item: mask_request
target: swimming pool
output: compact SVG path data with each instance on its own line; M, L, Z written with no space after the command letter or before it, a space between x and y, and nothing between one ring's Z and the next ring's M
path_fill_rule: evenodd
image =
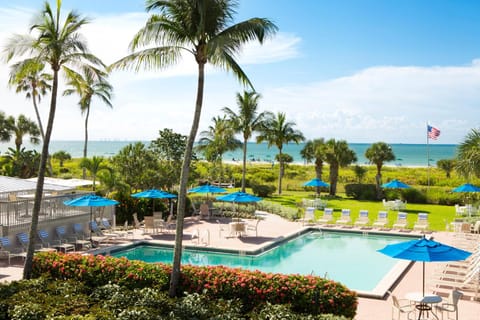
M377 252L387 244L405 241L405 237L399 236L345 232L327 232L311 231L283 243L269 250L257 255L247 255L201 250L185 249L182 254L182 263L197 265L222 265L274 273L314 275L325 277L342 283L353 290L371 292L398 261ZM171 263L173 258L173 249L151 244L142 245L109 253L113 256L145 261Z

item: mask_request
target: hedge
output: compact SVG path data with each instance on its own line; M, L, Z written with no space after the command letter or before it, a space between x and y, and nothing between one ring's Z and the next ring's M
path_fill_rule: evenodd
M203 293L215 299L239 299L248 311L265 302L290 305L295 312L310 314L334 314L354 318L358 302L356 293L339 283L315 276L291 275L268 273L221 266L201 266L183 265L178 292L190 293ZM171 271L171 264L151 264L139 261L131 261L125 258L116 258L108 256L54 253L39 253L34 257L33 272L33 277L45 276L55 280L60 279L65 280L72 279L80 281L91 287L101 286L109 283L118 284L131 289L146 287L168 290L169 278Z

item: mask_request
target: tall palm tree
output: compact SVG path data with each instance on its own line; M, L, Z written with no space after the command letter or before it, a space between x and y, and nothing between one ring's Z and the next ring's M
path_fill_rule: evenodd
M84 139L83 158L87 158L88 132L88 123L89 119L91 102L94 97L98 98L104 102L108 107L113 108L110 100L111 100L113 88L107 80L107 74L104 72L95 68L87 67L82 67L82 73L78 73L71 69L66 68L66 72L69 79L67 85L69 88L65 90L63 94L66 96L76 93L80 96L79 104L82 115L85 115L84 130ZM83 179L86 179L86 171L83 167Z
M323 168L323 164L325 160L325 148L326 150L325 142L323 138L318 138L320 139L308 140L305 145L300 152L300 156L308 162L314 162L315 166L316 178L322 180ZM320 187L317 187L317 194L321 193L320 192Z
M470 133L468 133L463 142L459 144L457 155L456 168L457 172L464 176L467 180L471 180L472 176L480 177L480 129L472 129Z
M331 139L326 142L326 161L330 166L330 187L329 194L335 197L339 170L340 167L345 167L354 162L358 160L357 159L355 152L348 147L348 143L344 140L336 141L335 139Z
M172 273L169 292L172 297L176 294L180 274L183 220L186 204L186 193L193 147L199 124L203 101L205 66L208 63L232 72L243 83L252 87L251 82L235 60L235 56L244 44L257 39L261 44L266 37L275 33L277 28L270 20L262 18L252 18L236 24L232 24L238 1L230 0L178 0L174 1L156 0L147 0L146 7L148 11L158 9L160 13L151 16L144 27L136 34L130 45L132 51L144 48L135 52L113 64L113 68L119 69L134 68L137 72L140 68L151 69L163 69L179 62L184 52L193 55L198 67L198 81L195 108L191 129L187 140L180 181L180 188L178 198L177 223Z
M365 156L369 161L370 163L375 165L377 170L376 177L376 184L377 198L380 199L382 195L382 191L381 187L382 181L382 176L381 171L383 166L385 162L392 161L396 159L395 155L390 145L389 145L384 142L378 142L371 145L365 152Z
M10 117L9 118L11 125L10 129L11 133L14 137L14 142L16 147L16 151L19 152L23 143L23 137L27 135L30 137L30 142L33 144L40 144L40 131L36 123L28 118L24 115L19 115L17 119Z
M88 52L85 42L78 32L81 27L89 21L70 11L61 21L61 0L56 0L56 11L52 9L49 3L45 2L44 7L36 18L30 30L35 35L15 35L9 39L4 51L8 62L15 58L23 58L25 54L51 67L53 75L50 106L49 113L42 150L34 203L32 214L32 222L30 228L30 241L27 251L23 276L26 280L31 277L36 230L38 225L38 218L42 197L50 139L53 127L57 102L57 96L59 80L59 73L62 67L71 64L78 65L86 60L94 64L101 64L100 60Z
M37 103L40 103L42 96L46 95L51 88L50 81L51 83L52 78L51 74L44 72L45 64L35 59L27 59L11 65L10 72L9 86L16 86L16 93L22 92L26 92L26 99L32 99L33 105L37 120L37 124L43 141L45 137L43 126Z
M233 127L237 132L242 134L243 140L243 154L242 179L241 188L242 192L245 192L247 149L248 140L252 137L252 134L260 129L265 116L265 112L257 113L258 101L261 95L253 91L244 91L243 94L237 92L236 99L239 110L238 108L238 114L226 106L223 110L229 118L233 125Z
M279 165L278 194L282 194L282 180L284 173L284 157L282 156L282 152L284 144L288 144L290 142L294 142L297 144L305 140L303 134L299 131L293 128L296 124L293 122L287 121L285 113L278 112L275 116L273 113L267 112L265 115L265 119L259 134L257 137L257 144L266 141L269 147L276 146L279 151L278 158L280 162Z

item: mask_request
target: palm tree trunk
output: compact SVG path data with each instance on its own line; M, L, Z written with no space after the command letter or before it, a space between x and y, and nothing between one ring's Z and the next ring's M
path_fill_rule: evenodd
M203 100L204 84L204 73L205 63L198 62L198 81L196 103L192 125L185 150L180 181L180 188L178 197L177 214L177 218L174 253L172 272L170 282L169 295L172 297L176 296L178 284L180 277L182 246L183 227L186 205L186 194L190 168L193 146L198 129Z
M90 108L91 107L87 106L86 111L85 122L84 127L85 133L84 137L85 136L83 152L83 158L87 158L87 154L88 136L88 124ZM82 173L83 179L86 179L86 168L82 168Z
M315 161L315 166L316 178L320 179L318 180L322 180L322 179L323 161L322 161L317 158ZM320 195L320 187L316 187L317 196L319 193Z
M42 141L46 140L45 139L45 135L42 122L41 119L38 109L36 98L37 96L35 92L36 90L35 86L34 88L32 88L33 93L32 95L32 99L37 121L42 138Z
M245 192L246 184L246 167L247 149L247 140L248 139L244 138L243 153L243 159L242 176L242 180L241 191L244 192Z
M381 182L382 176L380 171L377 171L376 180L376 187L377 195L377 199L380 199L382 196L381 190L382 192L380 185L381 187Z
M284 170L283 164L282 149L279 148L279 171L278 188L278 194L281 195L282 191L282 181Z
M49 144L53 126L56 108L57 93L58 85L58 70L53 69L53 74L52 93L48 121L43 144L41 156L34 202L31 225L29 235L29 246L28 244L23 274L23 279L30 279L32 275L32 270L36 233L38 225L39 212L41 206L46 166L49 154Z
M339 167L338 169L338 164L330 164L330 182L331 180L330 189L330 194L331 196L335 196L336 194L336 189L338 178L338 173Z

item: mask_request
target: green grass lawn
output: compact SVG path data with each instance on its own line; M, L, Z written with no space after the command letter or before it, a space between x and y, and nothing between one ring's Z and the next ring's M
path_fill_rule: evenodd
M428 204L413 204L407 203L406 209L401 211L408 213L407 219L408 223L408 228L412 228L417 220L417 214L421 212L428 213L429 229L435 231L445 231L447 226L455 219L455 208L451 206ZM384 210L382 201L360 201L342 197L328 199L328 207L334 208L334 218L337 219L340 217L342 209L351 209L351 217L354 222L359 216L359 210L365 209L369 211L369 218L371 222L375 221L380 210ZM314 195L310 192L294 191L288 191L280 196L275 195L264 200L275 202L286 206L295 207L299 205L303 199L313 199ZM396 221L397 217L397 211L390 210L388 214L390 227ZM315 210L315 217L318 218L323 215L323 210ZM480 221L480 217L475 217Z

